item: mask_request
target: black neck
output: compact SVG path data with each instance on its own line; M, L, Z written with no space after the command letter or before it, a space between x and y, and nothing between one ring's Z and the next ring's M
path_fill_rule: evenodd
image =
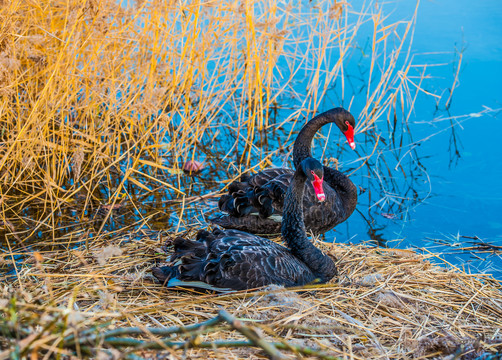
M282 229L281 232L283 239L291 250L292 254L298 258L308 266L316 276L320 277L322 281L328 281L336 275L336 268L334 262L329 256L325 255L311 243L307 236L303 218L303 199L305 183L307 179L300 165L296 171L286 194L284 203Z
M293 155L293 159L295 168L298 168L299 164L305 159L312 156L311 149L312 140L319 129L323 126L329 123L334 122L339 118L346 116L347 111L342 108L335 108L318 115L309 121L301 130L298 135L294 144Z
M356 207L358 197L357 188L348 176L337 170L324 166L324 179L336 192L342 201L345 212L343 220L344 221L352 214Z

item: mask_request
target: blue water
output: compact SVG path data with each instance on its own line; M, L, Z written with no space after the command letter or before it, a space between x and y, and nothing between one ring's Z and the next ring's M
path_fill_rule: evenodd
M387 219L385 209L373 209L374 223L370 228L360 214L355 214L334 235L337 241L348 241L357 242L375 238L369 229L380 229L376 232L390 246L427 248L434 252L439 251L445 252L445 258L458 266L464 266L473 272L489 272L502 279L502 262L500 254L467 254L457 249L469 245L470 237L477 237L483 241L495 245L502 246L502 141L500 137L502 130L502 28L502 2L496 0L476 1L424 1L420 3L412 51L425 62L446 61L453 59L455 50L464 50L458 88L454 90L453 100L448 112L439 114L429 105L418 103L416 111L414 134L416 140L449 127L448 121L436 122L432 125L425 124L439 115L457 117L461 124L455 127L455 132L459 156L455 156L451 142L452 132L447 130L422 143L418 152L428 175L421 189L426 190L430 185L430 195L407 211L404 219ZM412 1L399 1L386 4L387 9L393 9L392 17L397 19L409 16L415 5ZM453 68L446 66L437 74L438 78L451 76ZM363 199L358 208L363 214L368 214L368 204ZM484 115L475 115L487 108L500 109ZM455 247L438 246L435 240L447 243Z

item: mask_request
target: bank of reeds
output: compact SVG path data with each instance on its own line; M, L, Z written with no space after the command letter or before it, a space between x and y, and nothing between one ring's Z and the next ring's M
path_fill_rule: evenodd
M377 5L354 10L348 2L326 1L300 3L274 0L189 2L179 1L136 1L127 8L115 0L96 1L92 0L16 0L2 2L0 7L0 198L2 231L11 241L33 238L57 238L62 228L94 219L92 233L100 233L109 222L113 209L127 204L137 218L146 217L142 204L154 198L158 209L168 201L192 195L179 169L186 160L205 160L214 173L224 172L234 178L251 165L253 171L270 164L281 150L292 142L294 131L319 108L342 106L357 109L359 137L361 156L356 169L368 164L368 159L382 143L377 134L384 131L399 149L403 143L403 132L417 96L422 93L441 98L422 89L428 64L415 64L409 52L415 17L412 13L409 20L389 23ZM364 47L356 42L362 27L369 41ZM349 65L360 70L360 74L347 75ZM394 156L398 159L406 152L399 150ZM267 147L269 137L273 138L273 146ZM386 166L377 160L375 168Z
M49 245L36 253L19 251L3 257L4 263L10 256L19 260L17 272L2 276L0 302L2 358L13 358L96 357L101 359L132 358L209 358L233 359L274 358L366 359L427 358L471 359L502 352L502 284L488 275L468 274L447 264L437 265L430 262L435 255L420 255L411 251L331 244L318 241L317 246L337 257L339 277L328 284L288 290L277 287L220 295L189 290L185 291L169 290L158 285L149 271L152 264L165 262L166 256L161 249L166 242L169 246L171 234L146 231L118 234L113 238L101 239L60 250L53 250ZM71 243L73 236L69 235L59 241Z

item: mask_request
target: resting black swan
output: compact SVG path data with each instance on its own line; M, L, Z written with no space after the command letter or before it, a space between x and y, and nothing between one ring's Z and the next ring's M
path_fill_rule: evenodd
M236 230L215 230L211 233L207 231L200 231L197 235L197 242L179 237L174 240L174 252L171 258L172 266L154 267L151 272L160 281L168 286L181 286L198 287L221 291L226 290L240 290L254 288L272 284L288 286L299 286L316 281L327 282L336 275L336 268L333 260L313 245L307 237L303 219L303 199L305 183L308 178L315 186L317 179L323 177L323 167L318 161L312 158L302 160L294 174L286 194L283 213L282 236L289 249L262 237ZM324 199L320 193L319 200Z
M229 193L221 197L219 201L219 208L228 214L209 220L227 229L236 229L256 234L279 234L283 213L284 195L293 176L294 171L290 169L278 168L264 170L252 176L233 183L229 187ZM324 166L324 191L327 199L322 203L316 201L312 187L307 186L303 202L304 206L304 219L306 228L316 234L321 234L331 229L348 218L354 211L357 201L357 188L346 175L334 169ZM355 119L349 112L342 108L336 108L320 114L309 121L301 130L294 144L293 159L296 168L304 159L311 157L311 143L316 132L324 125L334 122L346 137L351 148L355 150L354 135Z

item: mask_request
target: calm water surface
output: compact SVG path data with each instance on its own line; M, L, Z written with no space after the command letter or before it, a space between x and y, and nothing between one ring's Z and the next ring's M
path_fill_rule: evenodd
M388 246L409 247L416 246L444 252L448 261L469 267L471 272L489 272L502 279L502 262L500 254L463 254L458 248L469 246L475 239L502 247L502 141L500 137L502 130L502 114L500 110L491 112L487 115L476 115L486 108L502 109L502 1L492 0L475 2L465 1L433 1L427 0L420 3L412 53L423 54L421 59L448 58L445 52L464 49L459 85L455 91L449 112L450 116L459 116L458 121L464 121L455 128L458 156L454 156L451 131L445 131L422 143L418 152L429 177L430 195L417 206L412 206L406 214L406 219L390 220L384 209L373 209L374 219L371 228L361 214L354 214L345 225L340 226L334 235L338 241L360 242L376 235L387 242ZM431 106L418 104L416 111L414 134L417 140L448 127L448 122L435 122L431 125L427 124L438 115ZM388 8L394 8L393 18L405 17L413 11L414 4L410 0L387 4ZM358 208L364 216L368 214L364 196ZM444 78L451 75L452 67L444 67ZM438 245L435 240L456 246L452 248Z

